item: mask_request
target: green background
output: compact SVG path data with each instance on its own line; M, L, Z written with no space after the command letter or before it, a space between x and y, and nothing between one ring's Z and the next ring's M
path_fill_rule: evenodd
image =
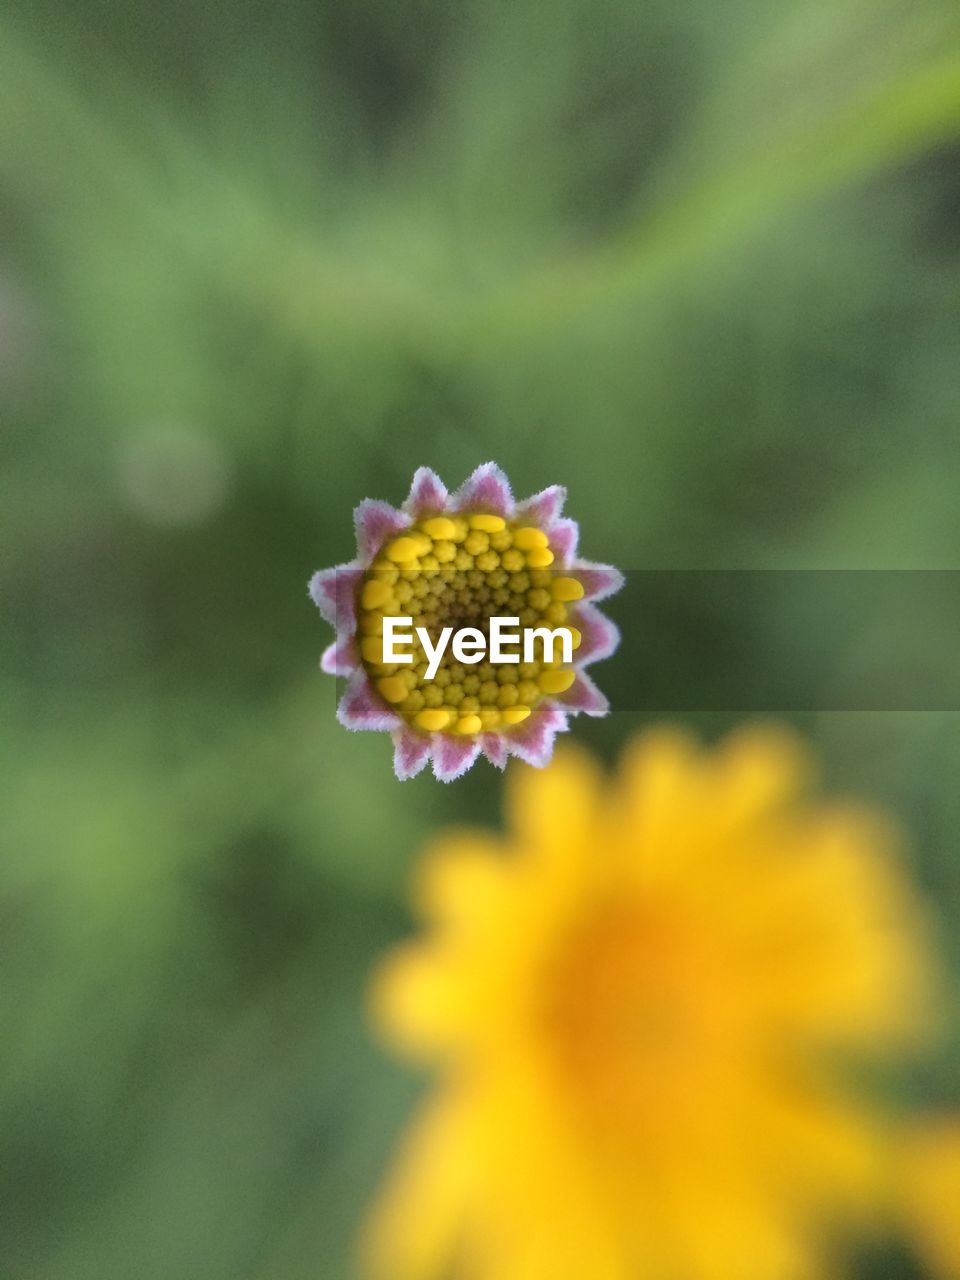
M960 9L934 0L453 2L399 0L261 5L194 0L3 0L0 4L0 408L3 656L0 683L0 1276L14 1280L337 1280L351 1276L351 1237L418 1085L376 1049L361 1010L366 974L406 923L403 889L412 860L432 831L458 821L500 822L501 779L485 762L456 785L394 781L385 737L349 734L334 722L334 685L316 666L330 634L305 595L310 572L352 556L352 507L365 495L401 501L416 465L432 464L452 486L490 456L507 468L518 494L564 482L587 555L629 568L960 568ZM949 712L802 714L830 787L884 799L912 834L915 878L941 905L944 961L956 973L960 914L960 724ZM648 718L624 692L643 662L644 615L627 594L611 604L626 641L597 679L619 694L615 714L574 731L609 759ZM682 653L733 688L780 617L745 617L718 659L709 634ZM923 1103L960 1105L956 1020L942 1049L890 1089ZM879 621L868 652L837 653L834 676L885 660L896 618ZM879 1246L861 1272L902 1280L913 1264ZM932 657L957 652L950 616L925 630ZM815 638L821 621L812 600L790 614L799 635ZM740 718L717 713L680 717L711 737Z

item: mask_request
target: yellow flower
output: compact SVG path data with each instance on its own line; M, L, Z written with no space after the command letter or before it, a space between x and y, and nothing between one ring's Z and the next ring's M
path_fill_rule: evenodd
M936 1280L960 1280L960 1117L939 1117L927 1120L912 1130L897 1162L899 1193L904 1227Z
M855 1061L910 1049L931 1022L923 917L896 867L889 830L876 816L853 807L816 805L802 798L809 767L797 742L784 732L757 728L708 753L676 732L650 732L630 748L617 779L607 784L587 757L569 751L542 773L522 768L509 792L512 835L505 844L483 834L454 834L424 863L416 895L429 932L390 958L374 987L374 1018L395 1048L435 1068L438 1080L371 1217L364 1244L371 1273L397 1280L791 1280L819 1274L826 1224L876 1209L883 1192L887 1122L853 1085Z

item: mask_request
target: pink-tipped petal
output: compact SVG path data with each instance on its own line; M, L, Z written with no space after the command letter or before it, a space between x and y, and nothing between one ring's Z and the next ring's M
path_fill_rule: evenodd
M346 690L337 708L337 719L346 728L353 730L368 730L381 731L392 730L402 727L402 721L398 714L390 710L374 691L365 672L356 672L351 677Z
M566 487L559 485L553 485L517 504L516 513L518 517L533 524L542 529L548 530L560 516L566 497Z
M548 702L540 705L527 721L511 732L507 740L509 752L527 763L539 768L545 767L552 758L556 733L568 729L567 713L555 703Z
M506 766L508 759L508 753L506 741L502 735L491 733L480 735L480 742L481 750L486 759L498 769L503 770Z
M405 515L390 504L382 501L365 499L357 507L354 512L354 519L359 560L365 565L369 564L389 538L409 525L409 520Z
M415 473L409 494L403 505L403 511L413 518L418 518L424 514L441 512L446 508L449 498L447 489L440 477L429 467L420 467Z
M575 654L576 663L581 666L604 659L612 655L618 647L620 639L619 627L598 609L589 604L580 604L573 616L572 622L581 632L581 643Z
M564 569L570 566L576 554L579 534L579 527L577 521L567 518L563 518L556 521L549 531L549 538L550 546L554 554L557 566Z
M453 506L455 510L480 510L507 517L513 516L514 504L508 479L499 466L490 461L478 467L460 488L454 498Z
M605 716L609 711L609 701L585 672L578 670L574 684L562 696L563 705L572 711L581 712L594 717Z
M326 648L321 659L321 668L325 673L336 676L348 676L358 669L360 662L355 636L349 636L337 640Z
M480 750L480 744L475 738L459 737L441 733L435 735L432 752L433 770L437 779L442 782L452 781L464 774L474 763Z
M309 593L324 619L339 632L349 635L355 631L357 595L364 571L353 565L341 565L314 573L309 585Z
M584 587L585 594L584 598L588 600L598 600L606 598L618 592L624 584L623 574L611 566L599 564L590 561L578 560L571 567Z
M404 727L394 731L392 735L394 746L394 769L398 780L407 780L419 774L425 766L429 758L431 750L430 739L424 735Z

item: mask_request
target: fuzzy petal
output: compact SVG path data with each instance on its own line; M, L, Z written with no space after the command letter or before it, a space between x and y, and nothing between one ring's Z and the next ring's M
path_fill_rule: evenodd
M324 652L321 659L321 668L325 673L336 676L349 676L358 669L360 663L355 636L347 636L332 643Z
M403 511L410 517L415 519L426 513L434 513L441 512L446 508L449 498L447 489L440 477L429 467L420 467L415 473L409 494L403 505Z
M620 642L620 632L616 624L598 609L589 604L581 604L577 609L572 622L580 631L582 638L580 647L576 650L575 661L578 666L584 666L607 658L615 652Z
M576 560L571 567L583 585L586 600L598 600L606 598L618 592L624 584L624 576L619 570L611 566L583 560Z
M324 619L339 632L352 636L356 628L356 616L357 594L364 571L352 563L316 572L310 581L309 593Z
M480 742L481 750L486 759L498 769L503 770L506 766L509 754L506 741L501 734L490 733L480 735Z
M609 711L609 701L585 672L577 669L575 682L562 697L563 705L573 711L581 712L594 717L605 716Z
M559 732L566 730L568 726L567 713L556 703L546 702L536 709L531 717L511 733L507 739L509 752L534 767L543 768L548 764L553 754L555 736Z
M394 745L394 769L398 779L407 780L419 774L425 766L430 755L431 743L429 738L404 726L394 731L392 736Z
M476 738L454 736L444 733L435 735L432 753L434 775L439 781L448 782L459 777L473 765L480 751L480 744Z
M337 719L346 728L353 730L370 730L379 731L392 730L402 727L402 721L398 714L390 710L380 699L373 689L365 672L359 671L351 675L347 689L337 708Z
M511 517L514 512L514 505L508 478L499 466L491 461L478 467L458 490L453 503L455 510L483 510L506 517Z
M405 514L386 502L365 498L354 511L354 519L359 561L366 566L372 561L387 539L409 525L409 519Z
M577 521L567 518L562 518L555 522L549 532L550 547L553 551L558 565L562 568L568 568L576 555L579 533L579 527Z
M517 504L516 513L518 517L530 522L540 528L546 530L550 528L560 516L567 496L566 487L559 485L553 485Z

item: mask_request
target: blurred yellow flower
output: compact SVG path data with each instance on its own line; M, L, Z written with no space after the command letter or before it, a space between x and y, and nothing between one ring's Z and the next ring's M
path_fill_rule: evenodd
M932 1118L916 1126L911 1132L898 1161L900 1196L905 1228L921 1257L936 1280L960 1280L960 1116Z
M828 1229L879 1207L889 1131L881 1108L867 1103L853 1083L855 1061L912 1047L932 1023L923 915L896 867L892 833L876 815L850 806L814 804L802 798L811 770L798 742L784 731L755 728L708 752L671 730L648 733L630 747L617 779L606 783L588 757L569 751L543 772L523 768L510 782L511 836L505 844L483 834L454 834L424 863L416 895L430 932L391 957L374 986L374 1018L395 1048L437 1068L439 1079L372 1214L364 1243L371 1272L395 1280L664 1280L788 1280L822 1274Z

